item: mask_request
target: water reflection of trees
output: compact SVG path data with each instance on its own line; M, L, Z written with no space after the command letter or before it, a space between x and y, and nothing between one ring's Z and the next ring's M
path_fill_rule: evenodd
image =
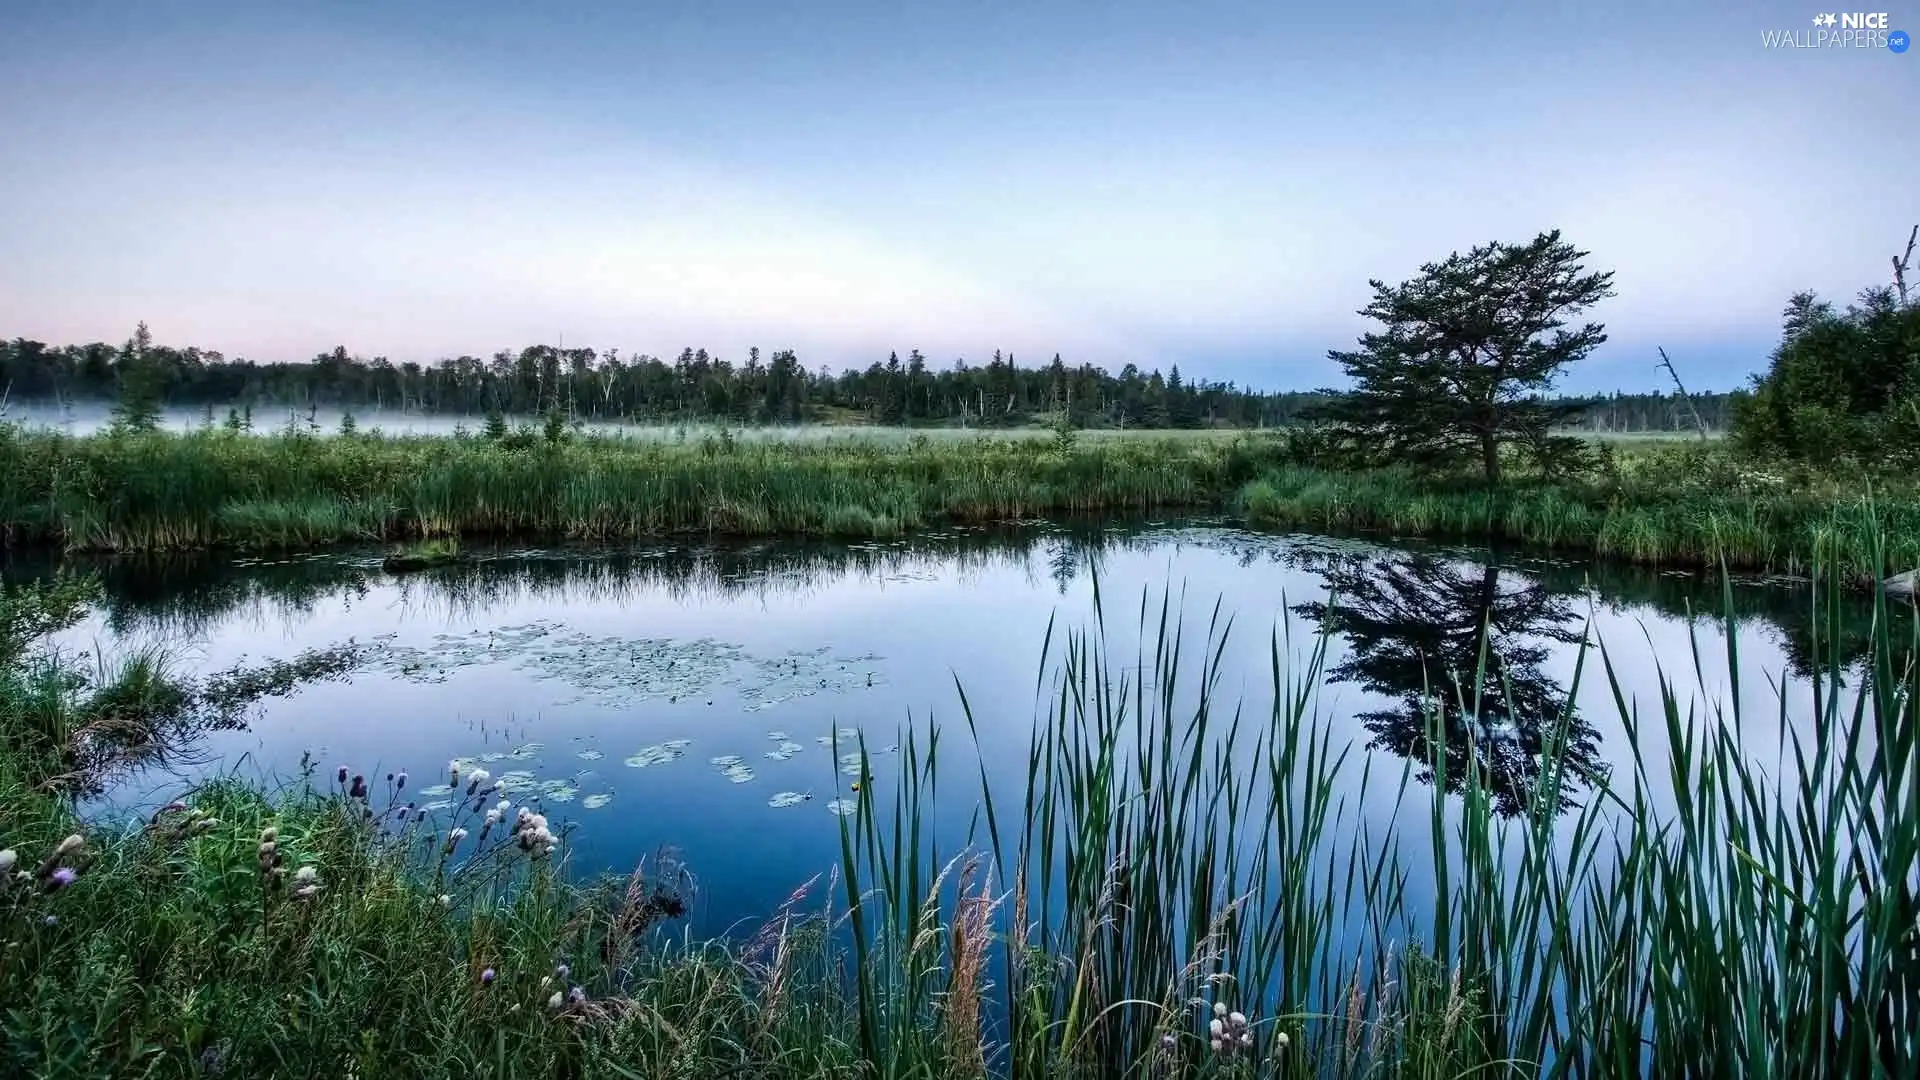
M1447 788L1462 791L1471 770L1499 813L1507 816L1529 810L1540 792L1549 791L1556 810L1572 805L1575 793L1602 769L1597 734L1570 703L1567 691L1542 669L1554 646L1581 643L1585 627L1570 602L1538 581L1494 565L1465 563L1430 554L1339 555L1308 560L1331 589L1331 602L1302 603L1292 609L1347 642L1349 656L1328 670L1330 681L1355 683L1371 693L1399 700L1393 706L1361 712L1355 717L1372 735L1372 745L1419 762L1423 780L1434 780L1435 733L1442 737ZM1548 788L1541 785L1554 746L1565 769Z
M353 552L279 558L235 560L206 555L169 558L104 558L61 561L48 556L16 555L0 569L0 578L23 581L64 569L95 574L104 586L100 609L109 628L117 633L197 634L215 623L249 612L295 617L310 615L323 603L366 601L381 587L400 609L461 617L514 601L563 598L578 602L617 603L645 592L684 602L754 596L804 597L848 578L887 583L954 575L963 580L1001 567L1023 567L1034 582L1050 578L1062 594L1103 553L1158 543L1137 531L1053 524L1016 529L953 530L900 541L839 544L820 542L695 542L627 548L469 549L470 561L393 578L380 569L380 552Z

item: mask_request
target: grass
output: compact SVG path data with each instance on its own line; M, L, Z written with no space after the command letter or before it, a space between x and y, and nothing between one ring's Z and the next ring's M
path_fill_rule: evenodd
M391 574L407 573L432 568L457 564L464 559L457 537L446 537L419 541L403 545L390 552L382 561L383 570Z
M1729 636L1727 704L1684 705L1683 680L1709 686L1697 641L1692 670L1663 668L1656 701L1629 700L1613 672L1615 642L1584 654L1578 675L1607 681L1628 734L1628 763L1572 812L1497 816L1477 766L1488 745L1469 741L1462 795L1417 782L1414 763L1382 769L1321 715L1325 639L1297 666L1291 642L1272 642L1271 702L1250 708L1221 694L1230 619L1189 632L1172 600L1142 597L1128 632L1098 603L1091 627L1049 634L1025 775L969 777L967 755L934 725L907 731L896 790L867 794L843 825L839 882L804 884L750 941L697 943L664 934L682 877L655 863L616 883L574 883L564 871L565 835L544 855L543 822L488 821L487 778L466 773L458 836L403 814L407 778L310 777L278 796L218 783L128 832L85 826L45 779L66 759L56 740L21 739L54 704L25 677L59 663L32 639L71 620L84 596L45 591L7 594L8 680L0 685L0 839L23 873L0 899L0 1061L12 1075L97 1076L1015 1077L1914 1076L1920 1073L1920 673L1895 661L1920 645L1920 622L1877 597L1865 692L1846 694L1833 656L1804 715L1780 714L1777 744L1739 710L1745 671ZM936 838L932 809L953 794L979 804L972 836ZM1560 743L1549 729L1532 807L1558 806ZM53 696L70 715L98 712L99 686L75 684ZM1433 741L1471 738L1433 713ZM1437 748L1425 766L1443 772L1458 759Z
M1065 513L1130 512L1217 505L1278 458L1278 445L1257 439L912 440L902 446L857 439L782 443L733 439L725 433L685 443L583 437L514 449L477 439L194 435L80 438L13 432L0 441L0 467L12 481L0 496L0 529L16 544L47 543L75 551L162 551L204 547L301 548L340 542L502 536L609 541L676 533L884 537L941 522L999 521Z
M682 441L571 436L557 443L497 444L473 437L241 436L219 432L80 438L8 428L0 434L0 468L12 481L0 494L0 539L15 545L53 545L70 552L164 552L207 548L306 549L341 543L430 543L411 552L449 559L458 539L502 538L612 543L677 534L865 538L893 537L944 524L1018 521L1050 516L1233 510L1257 528L1360 532L1536 545L1658 566L1682 565L1805 575L1817 561L1854 586L1920 564L1920 491L1910 478L1839 477L1755 464L1726 441L1636 441L1612 446L1607 471L1586 481L1520 481L1497 489L1402 471L1333 472L1303 464L1283 435L1241 433L1163 434L1100 438L1059 431L1050 437L743 439L721 428ZM1885 565L1867 540L1883 535ZM413 565L403 548L396 570Z
M1920 491L1909 477L1877 483L1866 477L1837 477L1748 462L1728 443L1646 442L1615 453L1608 475L1586 482L1525 482L1491 490L1475 484L1440 482L1397 469L1350 473L1287 466L1267 473L1240 492L1237 507L1252 527L1391 533L1397 536L1504 541L1656 566L1716 567L1809 576L1816 564L1838 573L1849 586L1865 585L1889 572L1920 566Z

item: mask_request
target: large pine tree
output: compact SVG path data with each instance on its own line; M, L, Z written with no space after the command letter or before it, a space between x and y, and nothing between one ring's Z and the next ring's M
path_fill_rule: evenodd
M1393 287L1373 279L1374 300L1359 313L1382 324L1383 329L1362 335L1355 350L1328 352L1354 382L1354 388L1309 413L1312 418L1331 421L1371 457L1441 470L1477 463L1489 485L1500 482L1503 446L1518 446L1548 469L1577 453L1578 441L1553 434L1580 406L1543 401L1560 371L1606 340L1603 325L1592 321L1569 330L1568 321L1611 294L1612 272L1586 272L1587 252L1576 250L1555 229L1519 246L1494 242L1422 267L1419 276Z

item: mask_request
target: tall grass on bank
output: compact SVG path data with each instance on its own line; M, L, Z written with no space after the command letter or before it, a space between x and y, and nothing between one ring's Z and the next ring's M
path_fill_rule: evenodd
M1518 484L1490 490L1482 486L1439 482L1391 469L1349 473L1302 467L1274 469L1242 489L1236 506L1252 527L1377 532L1432 538L1490 540L1580 552L1649 565L1715 567L1810 576L1816 564L1862 587L1888 564L1899 571L1920 566L1920 493L1909 480L1877 488L1864 478L1774 474L1742 460L1731 445L1656 446L1623 457L1617 474L1600 480Z
M1271 704L1250 710L1224 696L1227 619L1190 635L1172 600L1140 602L1131 653L1099 600L1091 627L1049 636L1024 776L952 775L952 752L937 726L912 728L892 793L866 792L842 828L839 888L804 885L750 942L677 943L652 929L671 914L674 877L650 869L608 886L574 886L555 868L568 843L497 803L484 775L457 774L457 820L404 815L409 781L337 774L278 798L222 783L126 832L84 827L0 731L0 847L15 852L0 913L0 1071L46 1076L1063 1077L1920 1076L1920 672L1895 666L1897 639L1920 645L1920 623L1878 601L1868 677L1846 692L1834 662L1802 715L1781 702L1777 737L1740 710L1745 671L1729 634L1727 704L1683 705L1683 671L1663 672L1656 702L1626 697L1607 641L1579 669L1606 677L1627 733L1628 762L1579 808L1558 816L1559 732L1548 732L1532 814L1496 817L1471 745L1462 796L1398 763L1386 773L1319 710L1324 638L1295 666L1292 641L1270 642ZM936 836L934 808L955 797L980 807L970 837ZM1430 769L1449 768L1444 742L1498 728L1487 716L1449 732L1434 712ZM1711 684L1697 648L1692 679Z
M56 543L70 550L153 551L215 546L300 548L337 542L490 535L614 541L677 532L882 537L939 522L1001 521L1064 513L1125 512L1217 505L1277 459L1278 444L1254 438L1207 439L911 441L903 446L855 439L809 442L752 441L712 436L688 443L578 437L515 448L477 438L314 437L298 433L259 438L224 434L70 437L12 430L0 433L0 529L14 543Z
M1225 630L1211 626L1203 649L1183 649L1180 618L1141 605L1139 655L1112 655L1104 622L1064 638L1050 705L1032 740L1024 786L981 775L982 833L961 849L937 845L923 807L942 781L936 730L906 757L893 806L864 805L843 829L846 892L857 937L861 1048L885 1077L965 1073L982 1058L1013 1076L1914 1076L1920 1073L1920 749L1914 720L1920 675L1894 667L1896 633L1920 643L1920 624L1889 611L1881 597L1868 690L1849 701L1836 666L1819 685L1811 715L1779 714L1780 743L1755 746L1738 702L1744 674L1729 631L1730 704L1683 708L1677 672L1662 671L1658 702L1627 699L1605 642L1597 655L1629 735L1630 766L1570 815L1557 816L1562 731L1548 732L1533 813L1500 820L1475 768L1457 805L1445 797L1448 733L1432 715L1434 784L1411 785L1412 767L1384 778L1315 712L1321 653L1296 672L1274 642L1272 713L1250 717L1217 696ZM1397 821L1427 819L1423 831L1376 831L1383 787ZM998 952L998 979L988 979L979 957ZM1694 678L1708 686L1696 641Z

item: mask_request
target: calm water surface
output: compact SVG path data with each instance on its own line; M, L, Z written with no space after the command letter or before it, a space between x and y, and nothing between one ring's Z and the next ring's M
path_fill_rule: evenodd
M857 798L844 758L859 731L874 759L868 789L888 792L909 733L941 727L942 785L934 812L943 846L963 845L977 818L979 753L992 783L1018 792L1037 709L1046 709L1041 657L1049 625L1087 626L1094 614L1096 579L1110 642L1132 658L1144 597L1155 620L1166 593L1197 655L1210 621L1231 619L1220 691L1262 718L1271 704L1271 649L1302 671L1321 631L1330 636L1318 712L1374 759L1370 776L1348 772L1359 820L1383 830L1426 828L1424 804L1396 813L1389 802L1404 768L1425 758L1422 694L1476 663L1485 625L1507 687L1484 698L1479 761L1499 811L1526 807L1543 724L1574 698L1572 803L1585 800L1627 754L1620 716L1595 652L1574 688L1582 641L1605 645L1626 695L1657 711L1660 664L1695 708L1731 702L1719 583L1706 579L1447 549L1255 534L1207 522L937 533L895 544L674 546L619 550L489 550L472 564L397 578L380 571L378 551L262 560L85 563L107 581L107 601L64 645L108 652L164 641L187 670L209 671L354 640L367 648L354 675L263 704L246 730L209 734L189 765L130 777L100 802L103 814L146 808L223 772L290 783L309 754L325 784L338 764L375 778L407 770L409 799L434 805L450 758L508 777L514 795L575 824L565 848L577 872L622 871L666 848L696 876L695 928L713 932L760 916L839 859L837 799ZM1806 595L1750 582L1735 587L1746 738L1774 753L1783 685L1790 718L1808 711ZM958 706L963 684L980 738L977 749ZM8 575L32 576L50 568L16 560Z

